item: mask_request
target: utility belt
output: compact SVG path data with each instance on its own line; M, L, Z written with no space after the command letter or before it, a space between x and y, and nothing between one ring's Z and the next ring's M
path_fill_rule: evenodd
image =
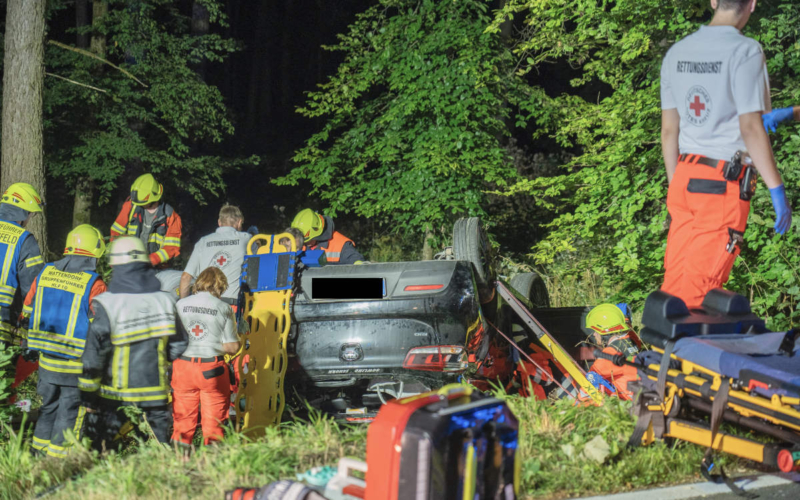
M202 358L198 357L189 357L181 355L179 359L190 362L195 363L210 363L215 362L224 361L224 356L218 356Z
M699 164L711 167L716 169L722 161L722 175L725 180L733 182L738 180L740 189L739 194L740 199L749 202L755 193L758 178L758 174L747 152L741 151L737 151L730 161L725 161L714 159L699 155L689 154L683 154L679 156L679 161L691 164Z

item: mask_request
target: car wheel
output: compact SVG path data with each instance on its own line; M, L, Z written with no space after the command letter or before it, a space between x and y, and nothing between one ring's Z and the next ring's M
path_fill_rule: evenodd
M486 235L481 226L479 217L458 219L454 225L453 234L453 252L456 260L472 262L481 304L491 300L493 296L493 283L494 277L491 256L491 246Z
M544 280L536 272L516 274L509 282L511 287L530 301L534 308L545 308L550 307L550 301L548 292Z

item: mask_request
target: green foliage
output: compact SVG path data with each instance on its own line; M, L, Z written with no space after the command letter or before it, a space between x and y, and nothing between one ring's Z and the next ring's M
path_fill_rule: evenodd
M449 228L457 216L485 214L483 191L490 185L504 187L516 172L500 140L508 133L504 120L510 117L514 104L522 98L523 81L514 75L514 60L498 35L484 33L488 18L488 2L481 0L444 1L422 0L384 0L359 16L346 33L339 36L339 43L328 50L342 52L345 58L338 70L318 91L309 93L306 105L298 111L308 118L323 118L324 125L293 158L298 165L288 175L277 180L279 185L295 185L308 180L312 192L328 204L324 211L331 215L349 212L420 233L425 228Z
M8 399L12 394L11 384L13 384L15 376L15 366L12 362L19 353L19 349L11 346L4 343L0 343L0 422L8 422L10 418L18 412L14 405L6 403Z
M510 0L488 31L496 33L507 16L523 16L525 26L516 54L527 63L521 71L529 72L549 62L575 69L571 91L554 96L537 87L525 107L528 119L536 123L535 138L550 137L580 153L562 165L560 175L520 181L508 191L528 193L556 215L547 238L535 245L533 255L538 263L551 265L568 256L569 265L558 268L578 275L588 269L601 276L627 300L636 303L661 284L666 236L666 181L660 147L659 69L665 51L676 41L694 31L711 16L707 0L668 2L657 0L621 0L614 2L587 0ZM774 216L767 192L762 186L754 201L744 251L735 269L729 287L752 296L759 314L775 313L773 327L786 326L800 294L797 269L800 263L795 232L782 240L772 235ZM766 50L773 87L780 89L774 97L774 107L799 103L800 46L797 42L800 8L795 2L785 0L760 4L745 33L760 40ZM779 132L774 148L792 200L800 199L797 186L800 140L796 127L788 126Z
M47 72L73 81L47 76L45 95L45 125L48 172L72 183L82 178L95 181L101 202L107 200L126 168L151 171L162 178L180 180L181 186L202 203L208 193L216 195L222 187L221 173L230 162L221 157L198 152L195 143L217 144L234 132L221 94L216 87L206 84L196 72L196 66L203 61L219 62L236 48L236 44L215 34L195 35L190 32L190 18L178 10L175 0L143 0L135 2L110 0L108 13L97 26L81 29L106 39L105 58L130 74L114 68L86 55L50 44L46 51ZM202 3L209 9L211 22L224 23L225 19L220 1L208 0ZM92 86L100 90L91 89L73 82Z

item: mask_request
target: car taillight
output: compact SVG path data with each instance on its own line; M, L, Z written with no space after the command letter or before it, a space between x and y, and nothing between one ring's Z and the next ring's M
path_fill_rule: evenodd
M407 369L426 371L431 371L452 372L465 370L468 366L467 354L461 346L424 346L410 349L408 352L404 362L403 367Z
M409 285L404 287L404 291L426 291L439 290L445 287L443 284L430 284L426 285Z

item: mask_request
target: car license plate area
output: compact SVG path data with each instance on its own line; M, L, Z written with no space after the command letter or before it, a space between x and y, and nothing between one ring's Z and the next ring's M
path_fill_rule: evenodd
M311 298L314 300L368 300L383 299L386 295L386 287L384 278L330 278L314 277L311 281Z

